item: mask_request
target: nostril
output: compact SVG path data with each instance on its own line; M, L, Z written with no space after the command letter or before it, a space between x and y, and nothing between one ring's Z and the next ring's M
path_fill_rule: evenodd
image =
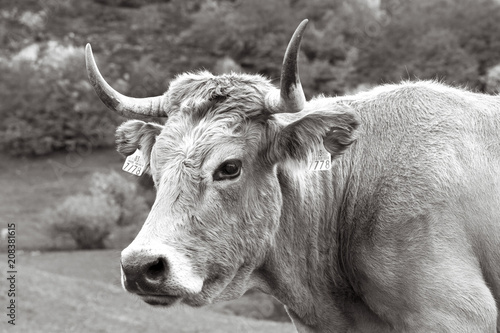
M147 269L146 273L146 277L150 279L156 279L163 276L165 273L167 269L167 265L164 259L162 258L157 258L154 262L150 263L149 267Z

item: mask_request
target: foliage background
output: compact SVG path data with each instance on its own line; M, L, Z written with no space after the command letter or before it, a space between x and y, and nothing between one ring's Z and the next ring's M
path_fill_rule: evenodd
M91 43L105 77L117 89L126 94L140 97L160 94L167 89L169 80L177 73L203 68L219 73L232 70L264 74L277 82L285 47L294 29L302 19L309 18L310 22L303 44L300 67L303 84L309 97L319 93L331 95L351 93L375 85L407 79L434 79L484 92L497 92L500 58L500 6L497 0L255 0L84 0L11 1L0 0L0 40L3 46L0 51L0 118L0 149L12 155L44 155L54 151L113 146L113 128L122 120L106 111L89 86L84 69L83 48L87 41Z

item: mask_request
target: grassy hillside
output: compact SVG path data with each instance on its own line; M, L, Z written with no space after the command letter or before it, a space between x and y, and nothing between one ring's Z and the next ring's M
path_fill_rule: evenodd
M251 319L232 315L231 309L222 305L198 309L193 309L181 306L170 309L159 309L151 307L123 291L120 285L118 263L119 251L96 251L92 252L58 252L37 255L23 254L18 257L18 304L17 321L15 330L2 319L0 332L66 332L156 332L240 332L244 333L259 332L295 332L291 324ZM0 289L0 304L6 304L6 284L2 283ZM5 281L7 268L3 259L0 263L0 278ZM259 311L252 302L248 302L246 312Z

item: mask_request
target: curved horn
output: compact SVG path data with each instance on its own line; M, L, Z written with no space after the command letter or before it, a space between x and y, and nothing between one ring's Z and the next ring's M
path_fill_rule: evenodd
M299 25L295 31L287 47L284 58L281 73L280 86L279 101L276 92L269 102L270 102L271 106L270 108L272 113L295 113L302 110L306 101L299 76L298 65L298 60L301 42L303 34L308 23L308 19L304 19Z
M163 96L150 97L146 98L134 98L123 95L112 88L104 79L98 69L94 58L90 44L87 44L85 52L86 66L87 71L90 82L100 99L107 107L121 115L128 118L136 118L141 119L155 117L166 117L167 115L162 110Z

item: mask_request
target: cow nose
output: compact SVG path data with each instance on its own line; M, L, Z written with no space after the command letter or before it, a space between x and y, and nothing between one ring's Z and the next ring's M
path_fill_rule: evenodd
M167 272L168 268L167 263L165 258L160 257L146 266L145 271L145 278L148 280L154 281L165 276Z
M166 281L169 271L169 267L167 259L165 257L156 255L157 256L140 253L135 253L123 258L121 264L124 277L124 287L130 292L141 294L152 294L157 293L162 284Z
M200 293L203 287L204 279L193 270L193 265L190 259L184 254L175 248L159 242L149 241L146 243L137 241L130 244L121 254L122 285L128 291L143 296L176 296L180 297Z

